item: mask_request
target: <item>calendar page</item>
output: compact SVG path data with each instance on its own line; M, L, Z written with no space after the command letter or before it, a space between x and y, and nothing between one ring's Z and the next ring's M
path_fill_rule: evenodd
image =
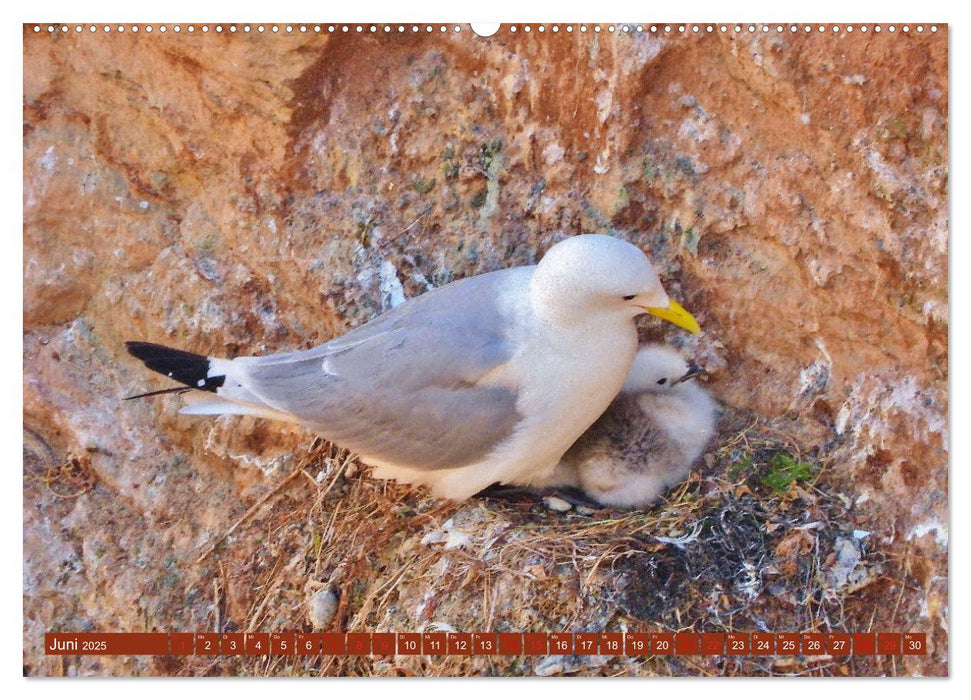
M23 668L26 676L948 676L948 119L948 26L944 23L634 23L28 23L23 25Z

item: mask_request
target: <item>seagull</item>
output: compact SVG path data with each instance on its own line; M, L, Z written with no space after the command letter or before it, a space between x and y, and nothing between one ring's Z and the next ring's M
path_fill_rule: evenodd
M638 347L634 317L648 313L697 334L701 330L692 315L667 295L646 255L634 245L609 235L589 234L566 238L550 248L538 265L509 268L456 281L425 293L316 348L292 353L222 359L132 340L125 345L147 367L186 385L132 397L187 391L183 415L233 414L258 416L301 424L325 439L355 452L376 477L424 485L438 498L463 501L491 484L529 485L550 475L567 449L600 416L624 384Z
M662 492L685 478L713 435L718 411L717 405L707 391L692 380L705 371L688 363L672 348L652 343L640 348L621 392L604 413L565 454L545 486L557 488L577 488L602 505L624 508L646 507L655 503Z

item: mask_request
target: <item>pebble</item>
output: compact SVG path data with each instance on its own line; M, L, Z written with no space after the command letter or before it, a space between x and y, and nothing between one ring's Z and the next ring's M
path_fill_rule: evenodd
M311 624L314 629L325 629L329 624L336 613L339 601L338 596L329 588L322 588L313 594L308 601L308 618Z
M565 512L572 509L572 504L565 500L556 496L548 496L543 499L544 504L551 510L558 512Z

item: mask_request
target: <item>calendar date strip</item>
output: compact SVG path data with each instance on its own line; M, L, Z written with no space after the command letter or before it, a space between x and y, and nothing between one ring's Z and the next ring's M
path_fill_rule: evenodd
M769 656L826 656L926 655L926 633L907 632L827 633L698 632L556 633L435 632L429 633L315 633L289 632L219 633L57 633L45 633L45 654L74 656L97 655L200 655L204 656L353 655L365 656L422 655L440 656L581 655L625 656L672 655Z

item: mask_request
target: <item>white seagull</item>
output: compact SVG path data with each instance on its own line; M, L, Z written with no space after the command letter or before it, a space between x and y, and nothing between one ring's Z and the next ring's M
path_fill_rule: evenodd
M427 485L436 497L463 500L494 483L528 486L549 476L565 452L602 413L623 386L638 347L634 317L648 312L694 333L701 332L695 319L667 295L643 251L617 238L594 234L571 237L553 245L538 265L510 268L456 281L416 297L340 337L307 351L230 359L207 357L150 343L128 342L126 348L149 368L190 386L151 394L188 390L185 414L246 414L298 423L326 439L357 453L364 463L375 466L374 476Z

